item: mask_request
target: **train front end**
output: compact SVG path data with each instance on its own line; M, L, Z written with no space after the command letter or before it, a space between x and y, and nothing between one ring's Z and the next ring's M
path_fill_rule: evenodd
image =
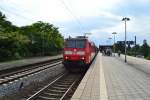
M63 62L64 66L70 71L79 71L86 70L87 68L87 66L90 62L89 63L90 59L89 61L90 52L88 42L89 41L85 38L69 38L65 40L65 44L63 56L64 61Z

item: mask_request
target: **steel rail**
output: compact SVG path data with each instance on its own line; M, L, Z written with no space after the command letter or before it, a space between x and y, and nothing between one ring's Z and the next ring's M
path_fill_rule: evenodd
M37 99L38 100L42 99L42 100L44 99L48 99L52 100L50 99L64 100L69 96L67 95L70 91L76 84L81 77L81 75L74 75L66 73L67 74L64 74L59 77L53 81L48 84L49 85L44 86L44 88L43 88L34 94L30 97L25 100L33 100Z
M25 100L32 100L36 97L42 92L55 82L64 76L66 74L64 74L60 76L53 81L49 84L47 85L43 88L30 97L27 99Z
M68 89L60 99L61 100L63 100L67 94L71 89L77 81L77 78Z
M18 68L17 71L12 71L5 73L4 73L1 75L0 76L1 78L9 76L15 74L23 72L37 68L39 68L43 66L47 66L46 65L55 63L59 61L62 61L62 59L56 59L51 62L44 62L46 63L43 62L39 63L36 65L35 65L28 67L26 67L30 65L25 66L25 68L23 67L24 68L20 68L16 67ZM9 70L10 70L10 69L9 68Z
M0 79L0 80L4 80L0 82L0 86L1 85L5 83L9 83L7 82L13 81L20 78L30 75L35 73L40 72L49 68L53 68L51 67L56 66L62 63L61 61L53 63L50 65L45 65L45 67L39 67L28 72L29 71L25 71L17 74L13 74L15 75L13 76L14 75L6 77Z

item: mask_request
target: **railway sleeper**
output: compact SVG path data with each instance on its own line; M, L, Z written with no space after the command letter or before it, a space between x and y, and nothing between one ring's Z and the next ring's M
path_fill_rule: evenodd
M48 89L48 92L51 93L63 93L67 91L61 90L56 90Z
M44 93L44 95L52 96L56 96L54 97L59 96L60 98L61 94L56 93L58 94L54 93Z
M68 85L59 84L55 84L54 86L59 87L68 87Z
M64 85L68 85L68 86L73 82L57 82L57 84Z
M62 90L67 90L69 88L65 87L67 88L63 87L54 87L56 86L52 87L53 89Z
M63 94L64 93L44 93L39 96L47 97L56 98L61 98Z
M35 100L57 100L57 98L50 97L40 96Z
M43 93L45 94L39 95L45 97L58 98L62 98L60 97L64 94L57 94L59 93L55 94L47 93L48 94Z
M0 79L0 82L2 82L6 80L7 79Z
M4 79L13 79L15 77L13 76L8 76L4 77Z

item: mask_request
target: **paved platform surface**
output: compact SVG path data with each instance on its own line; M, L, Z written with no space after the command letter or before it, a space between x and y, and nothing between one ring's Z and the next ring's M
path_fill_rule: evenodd
M36 57L28 59L19 60L13 61L8 62L0 63L0 71L3 70L12 68L17 67L19 67L27 65L41 62L50 60L55 59L61 58L64 56L60 55L56 55L58 56L52 56L40 57Z
M78 87L73 96L71 100L108 100L108 98L106 90L106 86L105 82L104 77L103 69L101 61L102 60L101 58L101 54L99 53L96 58L96 59L92 64L88 70L86 74Z
M150 60L148 60L141 58L133 57L131 56L127 56L127 63L135 68L137 68L137 69L145 72L146 73L150 74ZM121 57L117 57L118 59L124 61L124 55L121 55Z
M129 56L128 61L133 64L124 63L124 60L120 60L120 58L113 57L109 57L103 56L102 58L102 62L104 69L106 83L107 89L108 99L111 100L150 100L150 75L143 71L144 69L144 68L148 68L141 63L145 63L145 60L143 60L139 63L139 61L136 57L134 62ZM145 65L148 65L148 62L150 68L150 64L148 61ZM141 68L142 70L141 70L137 68L141 67L144 66L145 67ZM138 66L134 66L135 63ZM137 64L138 62L139 64ZM140 66L141 64L142 66Z
M150 100L150 61L138 58L128 56L128 62L126 63L124 62L124 58L123 56L119 57L116 56L116 57L103 56L99 53L96 59L90 67L85 76L78 87L73 96L71 100Z

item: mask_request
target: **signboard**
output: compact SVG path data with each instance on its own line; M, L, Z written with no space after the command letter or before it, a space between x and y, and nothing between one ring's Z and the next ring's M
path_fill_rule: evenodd
M131 45L135 44L134 43L134 41L126 41L126 44ZM117 41L117 45L118 44L124 45L125 43L125 41Z

